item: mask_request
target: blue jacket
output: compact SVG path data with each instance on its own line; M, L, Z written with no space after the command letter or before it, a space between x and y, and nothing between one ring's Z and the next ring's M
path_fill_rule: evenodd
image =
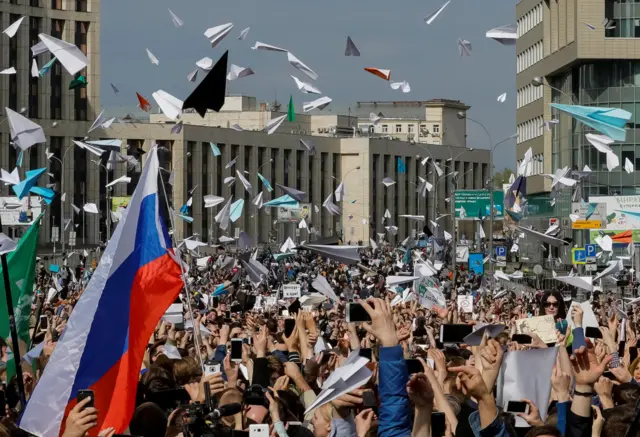
M379 348L379 393L380 401L378 437L410 437L412 432L412 413L406 388L409 376L401 345L389 348Z

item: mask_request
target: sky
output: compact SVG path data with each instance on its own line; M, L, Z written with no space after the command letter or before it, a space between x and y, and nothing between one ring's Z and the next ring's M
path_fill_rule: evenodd
M255 96L261 102L277 100L286 105L292 93L299 113L303 102L320 96L303 94L297 90L291 74L304 81L311 82L334 101L324 110L344 114L358 101L423 100L435 98L458 99L471 106L468 116L480 122L487 128L495 144L515 133L515 69L516 63L515 46L506 46L485 37L486 30L515 22L515 3L503 0L452 0L445 10L428 26L423 17L439 8L445 0L403 0L396 2L381 0L297 0L110 0L101 2L101 105L110 111L131 110L137 103L135 91L150 99L152 93L161 89L184 100L196 85L187 81L187 75L196 69L196 62L207 55L215 61L229 49L229 63L252 68L257 74L228 83L229 93ZM289 50L319 75L315 83L289 64L285 53L250 50L256 40ZM497 148L494 159L496 170L515 167L515 140L510 140ZM409 81L412 91L407 94L391 89L388 82L364 71L364 67L391 69L391 81ZM234 24L233 31L213 49L203 34L209 28L229 22ZM469 121L467 147L489 148L489 139L481 127ZM351 37L361 53L361 57L344 57L347 36ZM457 44L459 37L472 43L471 57L460 57ZM183 27L175 28L168 13L169 8L185 22ZM147 56L146 47L159 59L159 65L153 65ZM236 38L245 27L251 28L245 41ZM507 92L506 103L497 102L497 96ZM109 83L114 83L121 92L115 96ZM201 70L198 81L204 76Z

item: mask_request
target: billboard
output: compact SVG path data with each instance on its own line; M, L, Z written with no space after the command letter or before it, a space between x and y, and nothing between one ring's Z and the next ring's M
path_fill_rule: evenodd
M573 202L572 205L571 214L578 216L579 218L571 223L571 229L606 229L607 221L606 217L607 215L607 207L606 203L596 203L592 202L588 203L584 202Z
M489 217L490 213L490 199L488 190L455 190L455 216L459 219L463 219L474 220L480 216ZM502 219L504 216L504 194L502 190L493 191L494 203L494 218Z
M589 203L602 203L606 204L606 230L629 230L640 229L640 195L635 195L631 196L589 196Z
M469 270L473 272L477 275L484 275L484 253L469 253L468 266Z
M127 197L112 197L111 200L112 204L111 205L112 211L115 213L120 212L127 208L131 198L130 196L125 196Z
M29 196L31 197L25 197L21 200L16 197L2 197L0 203L0 217L4 226L29 226L34 218L37 218L41 213L41 206L39 197ZM29 211L29 205L30 207L30 214Z
M289 208L277 207L277 221L283 223L298 223L304 218L308 224L311 220L312 208L312 204L307 203L305 204L300 204L300 208Z
M590 230L590 241L595 243L595 238L602 234L610 236L612 240L613 244L619 244L640 243L640 229L636 229L632 230Z

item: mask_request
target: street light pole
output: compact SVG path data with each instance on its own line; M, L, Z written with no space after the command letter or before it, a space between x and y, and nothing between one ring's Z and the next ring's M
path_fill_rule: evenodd
M256 247L257 249L259 242L259 218L260 210L261 209L256 206L256 210L254 220L254 231ZM257 168L256 174L260 173L260 171L264 166L273 162L273 158L265 162ZM267 243L269 242L269 238L267 236Z
M101 168L105 170L106 182L107 187L106 188L106 208L107 210L106 215L106 219L107 237L106 242L108 243L110 239L111 235L111 215L110 202L111 198L110 193L113 187L108 187L109 183L109 169L98 161L92 160L92 162Z
M66 149L62 155L62 159L55 156L51 156L52 159L56 159L61 165L61 190L62 196L64 193L65 171L64 163L66 155L68 151L74 147L73 145L69 145ZM65 250L64 223L64 203L61 199L60 206L60 227L59 231L62 245L62 252L66 251Z

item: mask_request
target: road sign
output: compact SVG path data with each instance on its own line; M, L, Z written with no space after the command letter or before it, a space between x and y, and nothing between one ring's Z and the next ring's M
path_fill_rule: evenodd
M586 264L585 266L585 270L588 271L597 271L597 266L594 262L594 264Z
M558 218L549 218L549 227L554 226L552 225L558 224L559 220Z
M577 265L582 264L586 264L586 253L585 248L573 248L572 251L572 264Z
M54 243L59 241L59 227L52 227L52 230L51 241L54 242Z
M500 246L496 247L496 255L497 267L506 267L507 252L507 248L504 246Z
M75 231L71 231L69 234L69 246L71 247L75 247L76 245L76 233Z
M503 246L500 246L496 247L496 256L499 257L506 257L507 253L507 248Z
M596 257L596 244L586 244L584 250L585 248L586 256L587 258L592 257Z

